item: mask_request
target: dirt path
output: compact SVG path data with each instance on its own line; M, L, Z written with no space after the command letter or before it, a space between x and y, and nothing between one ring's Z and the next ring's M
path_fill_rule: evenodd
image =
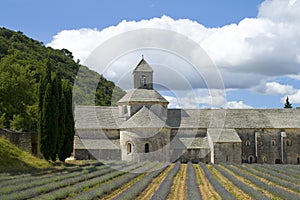
M151 199L152 196L159 186L169 172L174 166L174 164L170 164L159 176L152 180L151 184L135 199L138 200L147 200Z
M195 169L196 174L199 187L201 194L203 200L221 200L221 197L219 195L213 188L209 182L206 178L202 169L199 164L194 164L196 165L193 165Z
M174 176L173 184L170 191L171 191L168 197L169 200L175 199L178 200L182 200L186 199L186 187L187 169L187 164L181 164L180 167L180 169L175 177Z
M237 187L225 177L217 170L211 166L208 166L208 167L212 173L221 184L237 199L240 200L248 199L250 200L252 199L249 195L245 193L240 189Z

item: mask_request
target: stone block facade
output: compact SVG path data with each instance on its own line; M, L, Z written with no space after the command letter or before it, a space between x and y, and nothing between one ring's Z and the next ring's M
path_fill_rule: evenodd
M9 140L9 141L17 146L22 149L28 152L36 155L37 153L37 133L33 132L18 132L10 130L0 128L0 137L3 137Z

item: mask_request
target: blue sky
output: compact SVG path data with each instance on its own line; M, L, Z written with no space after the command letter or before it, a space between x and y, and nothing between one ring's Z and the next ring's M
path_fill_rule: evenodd
M221 98L214 106L219 107L244 108L250 107L263 108L282 108L285 97L288 95L294 107L300 105L300 51L298 47L300 43L300 16L298 12L300 4L297 0L251 0L243 1L237 0L173 1L139 1L135 0L121 1L109 1L89 0L85 1L69 0L65 1L11 0L1 0L0 25L13 30L20 30L25 34L54 48L66 48L72 51L74 55L82 61L97 46L87 45L95 41L101 42L100 37L108 39L110 35L121 33L125 31L145 27L170 29L185 35L198 42L204 49L216 64L219 69L224 80L226 97ZM182 96L177 97L188 103L182 106L191 106L187 93L181 92ZM211 96L201 88L195 88L201 94L203 99ZM107 74L107 78L117 82L118 73L116 70L111 77ZM208 102L200 100L198 104L201 107L210 107ZM125 64L136 64L138 59ZM212 92L218 94L217 90ZM171 97L170 101L175 102Z
M48 1L32 0L1 0L0 25L15 30L20 30L37 40L47 43L51 41L54 35L62 30L84 28L95 28L102 29L109 26L118 24L121 20L135 20L148 19L165 15L169 16L175 19L186 18L197 21L209 27L216 27L238 22L245 17L252 17L257 16L258 6L263 0L250 0L246 1L232 0L193 0L187 1L145 0L147 1L131 0L126 1L118 0L99 0L88 0L84 1L80 0L65 0L61 1L57 0Z

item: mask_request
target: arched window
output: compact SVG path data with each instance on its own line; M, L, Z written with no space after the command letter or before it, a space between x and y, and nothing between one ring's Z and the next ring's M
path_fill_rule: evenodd
M248 163L250 163L250 164L254 162L254 157L253 156L249 156L248 159Z
M297 159L297 164L300 164L300 156L298 156Z
M265 155L262 160L263 160L263 163L266 163L267 161L267 159Z
M149 153L149 143L146 143L145 146L145 153Z
M264 146L264 142L262 141L260 141L260 146Z
M147 84L146 76L144 75L142 75L141 78L141 84L142 86L146 86Z
M132 152L132 144L128 142L127 145L127 154L131 154Z
M246 146L250 146L250 141L248 140L245 141Z
M286 146L292 146L292 143L290 139L287 139L286 142Z
M271 146L276 146L277 144L276 140L271 140Z
M226 156L226 162L230 161L229 160L229 156L227 154Z

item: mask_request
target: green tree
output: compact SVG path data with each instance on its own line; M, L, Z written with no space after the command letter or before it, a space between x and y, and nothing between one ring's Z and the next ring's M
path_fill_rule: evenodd
M52 90L51 83L48 83L46 87L45 94L43 99L42 114L41 122L42 122L41 126L40 145L40 150L43 155L45 159L50 159L56 151L55 150L56 144L55 137L52 137L52 131L53 115L52 110L53 112L52 101Z
M58 80L56 75L55 75L52 81L51 86L52 91L51 102L51 107L52 117L50 122L51 130L51 135L53 143L51 146L51 147L53 150L53 152L51 156L51 158L54 162L56 159L58 142L59 138L59 99L61 95L59 94L58 85Z
M51 84L51 63L49 59L48 59L45 67L46 67L45 73L42 73L40 76L40 80L38 86L38 117L37 121L38 125L37 124L38 140L38 153L40 153L44 154L46 146L48 145L44 144L45 140L41 138L47 137L44 135L46 135L44 127L44 124L46 124L44 116L45 115L44 110L44 104L46 88L48 84ZM49 101L49 99L46 100ZM43 148L40 147L43 146Z
M59 158L62 162L63 161L72 154L73 150L73 145L75 132L73 112L72 97L72 87L69 82L65 81L63 83L63 92L62 99L63 97L63 102L65 102L65 128L63 144L59 154Z
M292 108L292 105L289 101L289 99L287 95L286 101L284 107L285 108Z

